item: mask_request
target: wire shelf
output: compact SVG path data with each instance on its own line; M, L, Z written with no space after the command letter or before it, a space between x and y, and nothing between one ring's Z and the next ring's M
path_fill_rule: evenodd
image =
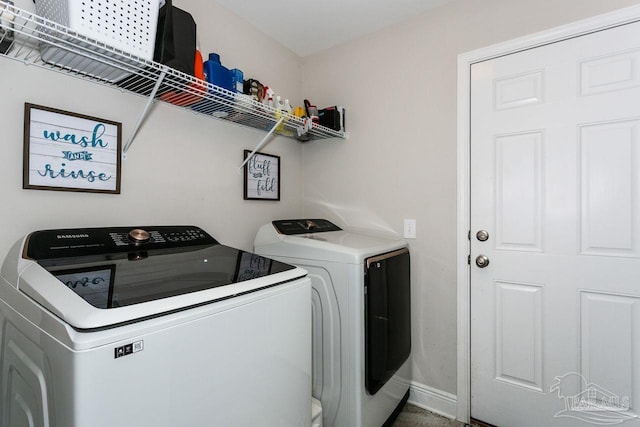
M0 55L8 58L144 96L182 108L204 116L263 130L269 131L278 123L275 133L302 141L331 138L346 138L345 133L315 124L308 124L302 119L258 102L246 95L235 93L161 64L140 58L96 40L84 36L66 27L16 7L4 1L0 0ZM43 60L42 51L57 51Z

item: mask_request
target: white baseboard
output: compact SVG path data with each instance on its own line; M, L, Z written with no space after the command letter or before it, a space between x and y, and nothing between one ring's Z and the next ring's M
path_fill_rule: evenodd
M457 412L457 399L456 395L418 383L412 381L410 388L410 396L408 402L409 403L422 408L451 419L455 419Z

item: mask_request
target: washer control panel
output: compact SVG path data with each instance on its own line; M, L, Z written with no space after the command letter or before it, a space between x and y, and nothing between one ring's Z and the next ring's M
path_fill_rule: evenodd
M342 229L326 219L294 219L292 220L281 220L273 221L272 224L280 234L289 235L313 233L335 231L339 231Z
M194 246L218 244L216 240L199 227L193 226L151 226L147 227L123 227L66 229L37 231L30 234L26 243L24 257L36 260L84 256L136 251L146 251L158 249L183 248Z
M169 227L169 229L154 227L148 228L135 228L124 231L113 231L108 234L115 245L120 247L133 245L162 244L166 243L175 244L179 244L183 243L187 245L192 243L196 243L210 236L205 232L197 227L181 229L174 227Z

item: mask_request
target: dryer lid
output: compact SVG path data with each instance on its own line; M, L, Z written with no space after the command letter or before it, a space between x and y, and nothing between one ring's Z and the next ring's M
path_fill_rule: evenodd
M325 229L319 232L295 233L283 234L278 227L280 220L272 223L263 225L259 230L254 241L255 252L268 256L347 263L354 264L362 264L367 257L396 250L408 246L404 240L370 234L366 232L358 232L342 230L337 231ZM297 222L305 220L285 220L289 223ZM329 224L334 225L327 220L313 220L317 221L325 221Z

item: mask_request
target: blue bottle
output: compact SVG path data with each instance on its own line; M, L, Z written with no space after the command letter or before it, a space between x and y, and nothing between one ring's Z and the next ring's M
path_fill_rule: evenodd
M233 91L232 80L232 72L221 64L219 55L215 53L210 53L208 60L204 62L204 70L206 81L210 83L228 90Z
M244 82L243 73L242 71L236 68L231 70L232 78L232 88L233 92L238 93L243 93L244 86Z

